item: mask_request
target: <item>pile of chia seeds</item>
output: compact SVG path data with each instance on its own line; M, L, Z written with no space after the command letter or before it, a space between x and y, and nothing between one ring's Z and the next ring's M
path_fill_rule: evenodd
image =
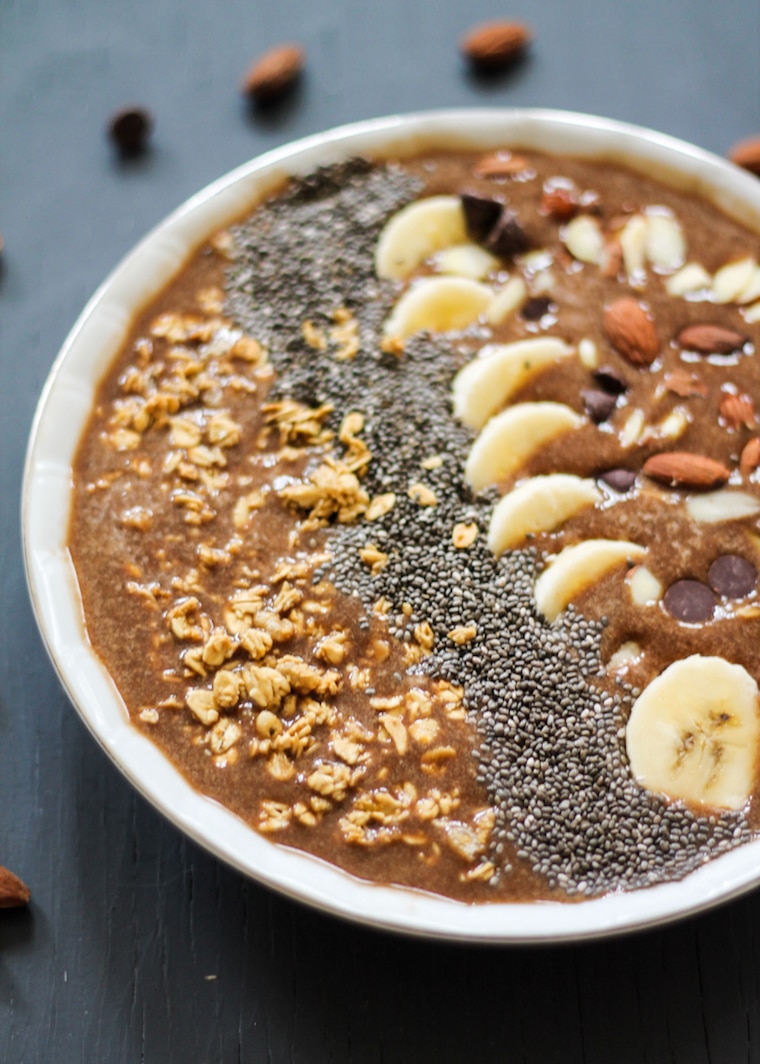
M359 160L320 170L258 210L236 233L239 255L228 277L228 311L249 333L267 345L277 376L274 392L309 404L334 403L336 429L347 410L360 408L366 417L363 437L374 456L362 483L370 495L394 490L396 506L379 521L334 527L329 540L334 559L326 573L343 592L358 596L368 611L384 595L392 604L391 633L408 641L416 624L427 620L435 634L435 646L418 669L464 687L469 717L479 732L478 775L498 813L492 856L501 877L511 870L505 854L511 849L549 884L571 895L596 895L681 877L711 857L750 839L751 831L742 814L698 816L640 788L632 778L625 752L624 725L637 692L621 683L606 690L600 658L601 626L569 609L551 626L536 613L532 593L538 563L532 550L513 551L496 560L487 549L485 535L495 495L471 496L462 472L473 435L451 417L451 378L469 355L453 338L420 335L407 343L402 358L380 352L382 328L397 292L394 284L376 279L372 262L378 234L391 214L420 193L420 182L400 167L372 166ZM359 321L360 351L352 361L337 361L331 351L315 352L301 336L304 319L326 327L337 307L347 307ZM370 541L390 556L385 569L373 578L357 552ZM481 534L466 551L453 547L452 530L458 522L476 522ZM406 493L417 482L435 491L437 506L421 506ZM458 647L446 637L453 628L476 623L477 637ZM428 471L421 463L434 455L443 460ZM411 617L401 613L402 602L412 605Z

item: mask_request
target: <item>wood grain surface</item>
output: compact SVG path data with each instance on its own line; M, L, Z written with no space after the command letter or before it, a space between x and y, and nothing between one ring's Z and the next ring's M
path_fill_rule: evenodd
M56 352L93 289L139 237L190 194L248 157L293 138L349 121L400 111L459 105L545 106L593 112L658 128L724 154L734 141L760 131L760 7L755 0L617 0L532 0L506 10L492 0L390 0L369 6L348 0L186 0L0 0L0 230L6 240L0 285L1 430L0 485L0 862L24 877L33 891L29 910L0 912L0 1062L82 1064L274 1062L357 1064L494 1061L576 1064L736 1064L760 1060L760 892L668 928L611 941L556 948L479 948L441 945L372 932L309 911L249 882L185 840L133 791L89 736L62 692L36 631L23 574L19 526L20 485L25 446L37 398ZM499 16L524 19L536 32L528 57L504 77L473 78L458 56L457 40L472 24ZM267 115L250 114L237 91L250 60L269 46L289 39L306 47L308 68L296 93ZM103 132L111 111L133 101L150 107L156 122L152 151L127 165L116 161Z

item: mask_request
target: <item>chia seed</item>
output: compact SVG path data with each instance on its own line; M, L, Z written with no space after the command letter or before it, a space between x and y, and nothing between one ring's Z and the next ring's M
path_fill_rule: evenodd
M743 814L699 815L638 787L630 772L624 744L625 724L638 690L606 679L599 652L604 623L592 621L570 608L551 626L535 610L533 588L539 562L534 549L516 550L496 559L487 548L485 533L496 496L492 491L473 498L462 473L473 434L453 419L450 402L451 378L467 359L475 336L416 336L407 342L401 358L381 352L382 325L398 293L395 283L377 280L372 267L376 240L388 217L422 191L419 181L401 168L356 160L317 171L258 209L235 233L239 252L228 277L228 312L267 346L276 374L274 398L287 396L312 405L334 403L333 429L349 409L361 408L365 419L363 437L373 457L362 483L370 496L394 490L396 506L378 521L333 527L329 536L333 559L315 578L329 577L342 592L359 595L368 611L382 595L392 603L391 633L408 642L414 625L425 619L435 632L435 646L415 669L464 687L468 716L481 738L473 753L479 779L497 813L490 857L503 876L510 873L508 849L550 885L573 897L637 888L684 876L710 858L750 839L752 833ZM325 327L340 307L348 308L359 323L360 348L355 358L344 362L308 346L299 331L305 319ZM357 554L370 541L389 554L385 569L373 577ZM453 547L452 528L459 522L475 522L480 534L466 551ZM436 492L437 506L422 507L408 497L408 488L418 481ZM476 623L477 636L458 647L446 637L454 627ZM434 454L443 460L435 469L424 469L422 462ZM401 614L401 603L411 604L411 618Z

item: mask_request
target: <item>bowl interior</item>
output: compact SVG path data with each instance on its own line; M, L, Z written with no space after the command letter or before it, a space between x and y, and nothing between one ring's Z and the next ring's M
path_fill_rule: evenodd
M663 135L598 118L557 112L482 110L438 112L381 119L338 129L271 152L235 170L190 199L139 243L95 293L73 328L53 366L35 416L25 467L22 521L26 571L34 609L48 652L67 692L90 730L117 766L147 798L175 824L218 857L269 886L322 909L378 927L438 937L499 942L553 941L594 937L652 925L700 910L748 889L760 881L760 840L721 856L680 881L576 904L545 903L471 906L399 888L382 887L360 881L313 857L278 846L259 836L233 814L195 791L156 747L132 727L119 693L88 642L76 580L67 547L73 459L101 378L118 351L136 314L181 268L198 245L214 231L236 220L284 178L354 155L412 154L437 145L483 150L507 145L623 162L678 187L700 193L750 228L760 231L760 183L717 157Z

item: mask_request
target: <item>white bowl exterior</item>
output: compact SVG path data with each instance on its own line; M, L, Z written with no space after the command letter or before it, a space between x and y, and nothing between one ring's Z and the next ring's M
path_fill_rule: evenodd
M640 128L593 117L553 111L465 110L392 117L357 124L305 139L249 162L194 196L142 240L95 293L67 339L51 371L37 408L26 460L22 512L25 565L36 618L52 660L69 695L88 727L121 771L171 821L216 856L267 885L324 910L377 927L436 937L497 943L571 940L598 937L653 925L704 909L760 883L760 839L715 859L681 881L575 904L558 903L466 905L424 893L363 882L322 861L264 839L227 809L193 789L158 748L133 727L119 693L87 639L76 578L67 547L73 459L101 378L121 347L134 316L175 275L202 240L239 218L283 179L353 155L409 154L436 145L486 150L506 145L621 161L706 196L749 227L760 231L760 182L724 161L678 140Z

